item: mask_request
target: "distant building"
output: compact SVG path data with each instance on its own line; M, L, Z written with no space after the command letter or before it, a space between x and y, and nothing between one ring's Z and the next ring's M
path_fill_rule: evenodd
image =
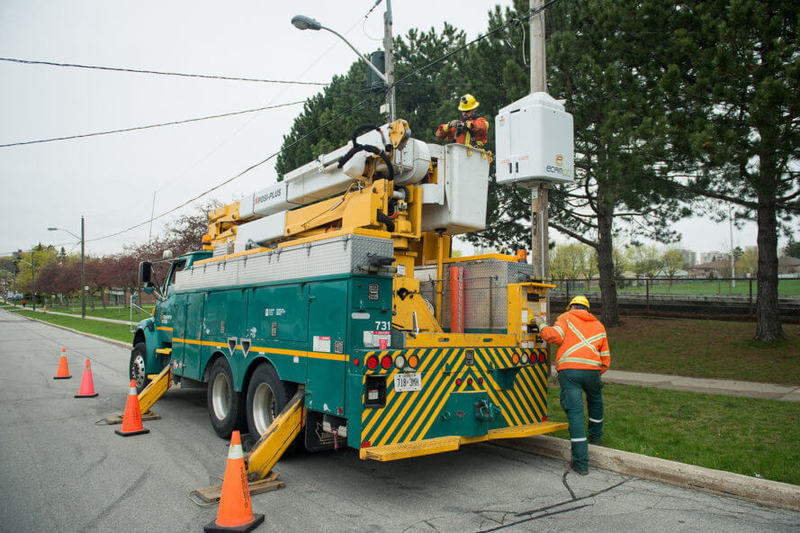
M678 249L681 255L684 266L694 266L697 262L697 253L691 250L685 249Z
M728 253L717 251L711 251L699 254L699 260L700 264L715 262L724 260L725 258L730 257Z
M795 274L800 274L800 259L786 256L778 257L778 275Z
M715 278L730 277L730 260L722 260L705 262L687 268L688 277L695 278Z

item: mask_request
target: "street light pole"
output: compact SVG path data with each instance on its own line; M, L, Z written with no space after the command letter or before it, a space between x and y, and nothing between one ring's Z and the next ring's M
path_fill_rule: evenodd
M86 316L86 296L85 289L86 291L85 268L85 232L84 218L82 215L81 220L81 307L82 311L81 316L84 320Z
M33 311L36 311L36 303L35 278L34 255L34 249L31 249L31 262L32 284L32 301Z
M394 122L396 118L395 93L394 80L395 79L393 53L392 19L391 0L386 0L386 11L384 14L384 40L385 60L386 82L388 89L386 102L388 109L390 118L390 122Z
M394 72L392 48L391 29L392 20L390 3L387 1L387 11L385 15L385 25L384 46L386 47L385 60L387 74L391 73L391 78L380 71L367 57L362 54L343 36L334 30L324 26L316 20L310 17L303 15L296 15L291 20L292 25L301 30L306 30L308 29L316 31L323 29L337 36L355 52L358 57L368 65L384 83L389 89L387 96L387 102L389 109L389 114L393 122L395 118L394 103L394 87L392 86L394 79Z
M86 289L85 266L85 229L84 218L82 215L81 220L81 233L80 237L70 231L63 228L53 227L47 227L48 231L64 231L76 238L80 238L81 250L81 311L82 309L81 317L86 318Z

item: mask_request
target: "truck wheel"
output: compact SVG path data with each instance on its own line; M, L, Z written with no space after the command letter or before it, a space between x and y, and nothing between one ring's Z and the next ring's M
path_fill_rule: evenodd
M149 382L147 377L146 362L146 345L144 342L140 342L135 344L132 350L129 365L129 379L135 380L137 392L141 392L146 387Z
M264 434L274 419L284 408L292 397L293 392L287 384L280 380L274 368L269 364L262 364L254 372L250 380L247 393L247 419L249 431L257 437Z
M243 425L243 394L234 390L234 382L230 366L225 358L221 357L214 362L209 375L207 394L208 411L211 424L218 435L223 438L229 438L233 430Z

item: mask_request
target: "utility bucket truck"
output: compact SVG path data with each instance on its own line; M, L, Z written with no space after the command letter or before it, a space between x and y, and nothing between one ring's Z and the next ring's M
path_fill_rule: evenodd
M141 263L141 283L160 298L151 317L137 325L129 370L139 389L167 369L173 382L207 382L208 413L214 430L223 438L238 427L277 441L268 445L271 465L292 442L313 451L346 446L358 450L360 458L384 461L456 450L463 444L551 432L567 426L547 421L547 381L549 362L545 344L537 334L533 318L545 313L547 284L532 281L532 267L515 256L494 254L452 258L451 237L485 227L490 153L459 144L437 145L414 139L405 120L377 127L360 127L346 145L286 174L284 180L212 212L202 250L172 259L167 277L157 287L150 263Z

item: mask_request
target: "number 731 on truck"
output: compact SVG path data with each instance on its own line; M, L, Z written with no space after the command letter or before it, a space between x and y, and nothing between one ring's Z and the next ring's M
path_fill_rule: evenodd
M277 429L289 409L295 422L283 437L312 451L346 446L358 450L361 459L390 460L455 450L467 443L540 434L566 427L547 420L548 351L532 320L546 312L548 284L533 280L533 268L520 257L497 254L452 257L452 236L485 229L491 153L462 144L432 145L412 137L407 122L400 120L378 127L359 127L346 145L286 174L283 180L212 212L201 250L171 259L165 279L157 285L150 262L140 264L143 288L159 297L152 316L136 326L129 370L139 389L167 368L173 383L206 383L208 411L213 428L222 438L239 428L259 436ZM498 182L565 181L572 164L572 121L561 105L543 93L537 93L501 110L496 120Z

